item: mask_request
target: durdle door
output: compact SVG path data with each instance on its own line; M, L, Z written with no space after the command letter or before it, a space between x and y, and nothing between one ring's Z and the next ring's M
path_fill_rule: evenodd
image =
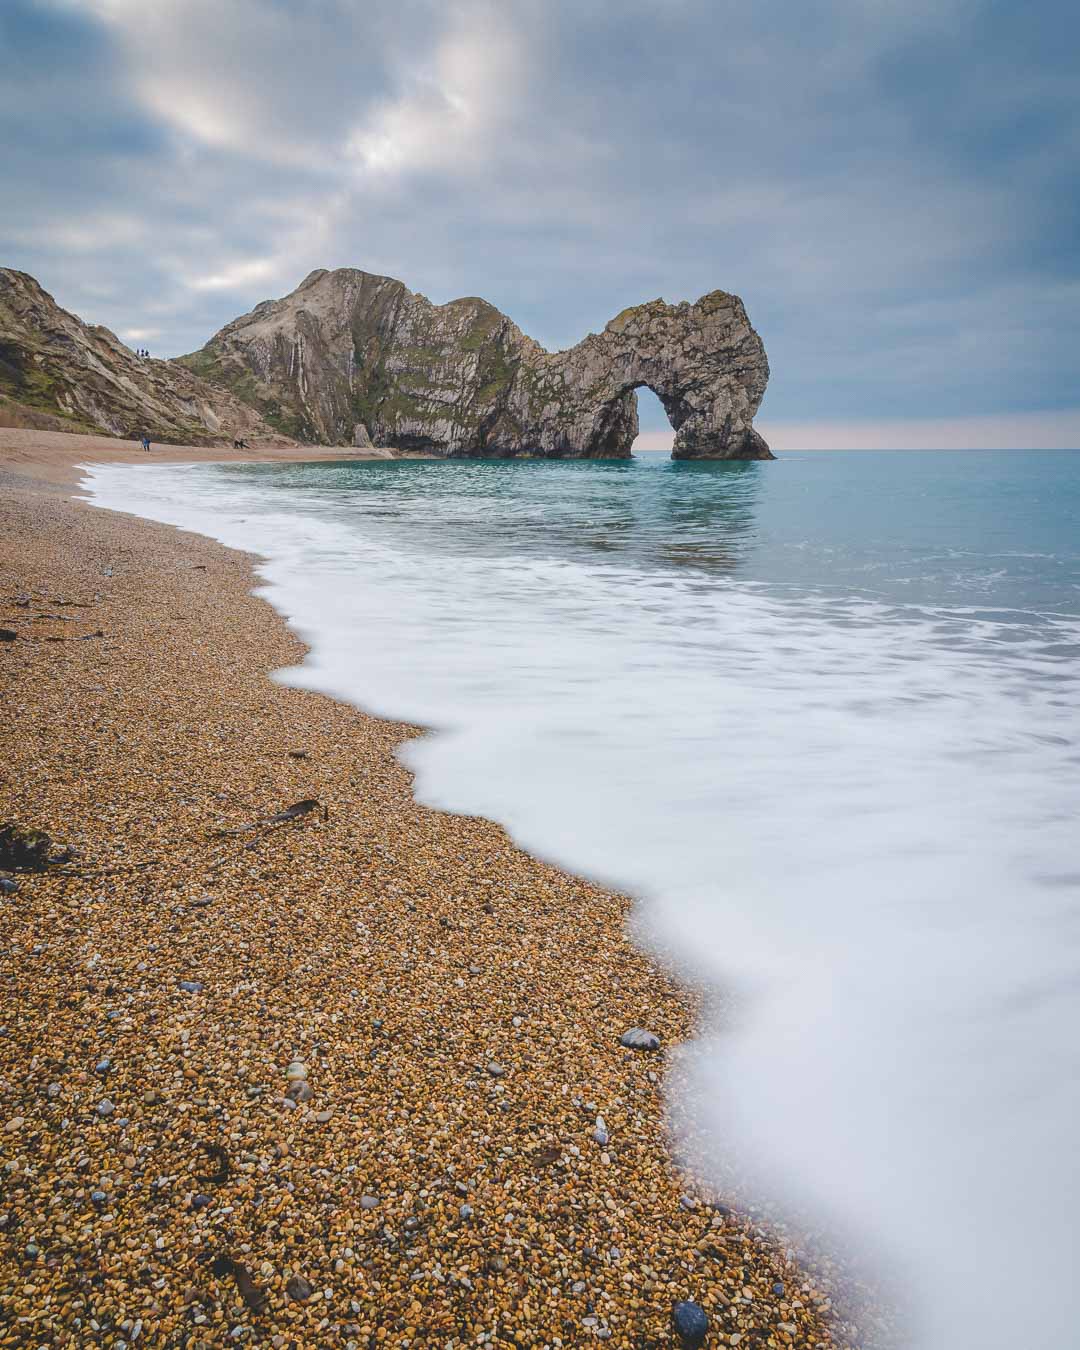
M550 354L489 303L473 296L436 306L398 281L352 269L313 272L290 296L264 303L225 327L200 351L180 360L191 372L250 401L266 419L296 439L351 444L359 424L376 444L453 456L628 457L638 429L635 389L644 385L657 393L676 432L673 456L683 459L772 458L766 444L751 426L770 375L764 348L738 297L719 291L673 306L657 300L623 311L604 328L566 351Z
M674 459L752 459L773 458L752 424L770 376L765 350L738 297L721 291L672 306L658 299L626 310L569 350L550 354L489 303L473 296L437 306L396 280L351 269L313 271L295 291L229 323L198 352L170 361L142 361L113 334L62 310L31 276L0 268L0 398L33 425L189 444L227 443L239 437L477 457L628 458L638 430L636 389L645 385L657 394L675 431Z

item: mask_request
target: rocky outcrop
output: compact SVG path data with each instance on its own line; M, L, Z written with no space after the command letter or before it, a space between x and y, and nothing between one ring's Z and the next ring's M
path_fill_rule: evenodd
M657 393L675 430L674 457L684 459L771 458L767 445L751 425L770 374L764 348L737 296L716 290L695 302L667 305L661 299L625 310L598 333L564 352L548 353L492 305L473 297L438 306L394 280L352 269L314 271L284 299L264 302L220 331L202 350L178 361L185 369L256 407L270 425L300 440L342 445L365 443L448 455L580 457L628 457L638 429L635 389L645 385Z
M645 385L657 393L675 430L675 459L772 458L752 424L770 373L764 350L739 298L721 291L675 306L657 300L628 309L569 350L550 354L484 299L464 298L437 306L393 279L350 269L313 272L294 292L230 323L197 353L170 362L140 358L107 329L91 326L59 307L31 276L0 268L0 416L15 411L44 425L191 444L285 438L324 444L468 456L627 457L638 431L636 389Z
M282 439L255 410L230 392L207 383L174 362L139 358L107 328L89 325L65 310L27 273L0 268L0 412L16 424L100 432L133 439L147 433L153 440L187 444L209 444L237 437Z

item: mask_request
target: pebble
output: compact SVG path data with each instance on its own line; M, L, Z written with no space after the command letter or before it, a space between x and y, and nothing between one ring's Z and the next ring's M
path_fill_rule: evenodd
M598 1115L593 1133L593 1137L596 1143L603 1147L608 1144L610 1136L603 1116Z
M296 1302L305 1303L311 1298L314 1291L313 1286L306 1278L295 1273L287 1282L285 1288L289 1297Z
M459 1209L459 1216L464 1220L471 1218L474 1212L473 1207L467 1203L463 1203Z
M313 1090L305 1079L297 1079L289 1084L285 1094L286 1098L298 1104L310 1101L314 1096Z
M487 1063L486 1070L489 1075L496 1078L504 1076L506 1072L505 1068L501 1065L495 1062Z
M305 1081L308 1076L308 1070L306 1065L303 1061L297 1060L293 1060L287 1067L285 1075L287 1081L294 1082Z
M17 894L19 890L19 884L14 878L6 877L0 877L0 894L9 896Z
M112 1061L107 1058L102 1058L95 1066L95 1073L102 1075L108 1074L112 1068Z
M24 1117L16 1116L8 1121L5 1128L8 1133L15 1133L21 1129L25 1122Z
M113 1114L115 1109L114 1105L107 1097L98 1103L96 1109L98 1115L102 1117L107 1117Z
M709 1329L709 1321L704 1309L694 1301L680 1301L674 1305L672 1313L672 1322L675 1333L686 1350L696 1350L704 1344Z
M315 1119L317 1123L324 1124L329 1122L332 1118L333 1113L331 1109L318 1111L315 1115Z
M660 1047L660 1039L655 1033L639 1027L632 1027L620 1036L620 1044L625 1047L645 1051L658 1051Z
M368 1194L363 1194L360 1200L360 1208L366 1210L372 1210L379 1206L380 1201L378 1197Z
M50 1099L56 1099L61 1095L62 1089L61 1084L57 1082L51 1082L46 1089L47 1095Z
M204 987L203 982L195 980L179 980L179 989L184 992L195 994L201 993Z

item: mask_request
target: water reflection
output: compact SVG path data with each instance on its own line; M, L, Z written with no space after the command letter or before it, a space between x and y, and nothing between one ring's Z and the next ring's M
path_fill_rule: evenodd
M290 510L302 503L310 510L341 516L375 534L406 535L411 547L420 542L431 555L567 557L645 566L663 565L731 573L749 556L759 538L756 518L764 467L758 463L687 463L647 456L620 461L562 461L492 460L334 462L228 467L226 473L257 474L265 486L290 493Z

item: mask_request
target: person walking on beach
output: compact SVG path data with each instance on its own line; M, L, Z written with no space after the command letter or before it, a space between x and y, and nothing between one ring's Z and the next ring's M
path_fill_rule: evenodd
M144 433L141 439L142 448L145 452L149 452L151 447L150 437Z

